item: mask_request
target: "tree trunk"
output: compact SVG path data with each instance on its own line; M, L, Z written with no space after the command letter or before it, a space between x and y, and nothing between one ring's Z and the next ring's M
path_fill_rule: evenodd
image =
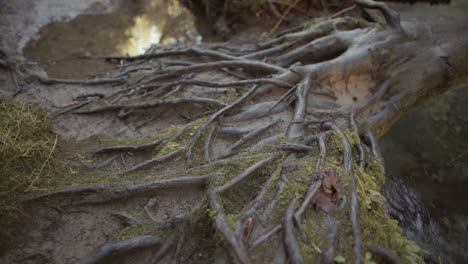
M383 161L379 153L377 141L400 116L412 107L428 98L465 84L468 76L468 47L467 22L448 24L400 24L398 15L383 4L365 0L357 0L359 7L377 9L382 12L387 23L381 24L351 17L327 18L313 21L289 33L281 34L262 43L233 46L226 43L187 48L174 47L135 57L107 57L109 61L122 63L127 69L108 78L84 81L38 78L39 82L49 85L60 83L113 86L113 90L95 100L91 96L68 112L86 116L117 116L138 122L142 116L159 110L190 113L189 122L185 125L169 127L142 143L113 145L91 150L93 154L104 159L118 153L136 153L127 157L127 169L109 172L91 184L46 193L34 198L33 202L66 204L70 207L112 203L136 197L150 201L140 210L145 213L138 219L122 215L131 225L99 248L82 263L99 263L141 248L156 248L148 262L192 263L424 263L423 254L417 245L403 236L397 222L387 216L385 199L379 192L385 180ZM151 198L165 195L174 199L171 193L201 189L203 194L196 204L185 214L163 219L156 217L152 210L159 205ZM145 70L159 66L164 66L158 70Z

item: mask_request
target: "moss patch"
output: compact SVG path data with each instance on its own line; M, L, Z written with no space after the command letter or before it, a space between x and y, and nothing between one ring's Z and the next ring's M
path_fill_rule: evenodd
M389 218L386 213L385 208L385 199L380 193L380 187L383 183L383 168L374 158L368 161L369 167L365 170L359 168L355 168L355 174L359 181L358 192L361 203L360 214L360 222L362 227L362 235L364 248L367 252L373 247L379 245L387 248L401 257L404 263L425 263L419 254L422 250L411 240L401 235L402 230L398 225L398 221Z

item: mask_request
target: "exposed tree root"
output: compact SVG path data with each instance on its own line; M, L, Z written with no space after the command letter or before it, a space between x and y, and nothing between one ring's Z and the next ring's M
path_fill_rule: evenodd
M60 79L52 78L48 78L40 77L39 80L41 83L50 85L55 84L71 84L92 85L97 85L122 82L126 79L122 77L118 78L102 78L98 79L80 80Z
M125 146L123 145L119 146L115 146L105 147L97 149L90 151L93 153L101 153L105 152L122 151L132 151L143 150L149 148L154 147L160 144L164 141L169 138L169 136L165 136L165 137L156 140L142 145L131 145Z
M286 214L284 225L284 241L291 263L296 264L300 264L305 263L299 247L299 245L293 230L294 226L293 222L294 212L298 199L299 198L295 198L289 205L287 209Z
M42 83L94 84L119 83L119 87L106 95L84 96L80 108L66 110L81 114L117 115L122 118L140 114L146 109L159 107L166 111L167 106L192 107L198 111L185 117L193 121L145 144L109 146L91 150L95 154L138 152L143 156L151 149L162 148L161 152L143 160L121 155L125 170L112 173L112 180L123 182L74 187L38 195L33 201L49 198L74 197L70 206L112 202L132 196L146 197L144 211L146 221L155 224L145 231L175 229L165 241L153 236L139 236L102 246L95 254L83 263L98 263L109 257L139 248L161 246L149 262L156 263L165 258L179 264L195 242L190 242L193 226L199 221L215 230L208 239L216 240L216 253L235 263L271 262L272 249L265 250L267 241L287 253L287 263L333 263L338 256L345 257L347 263L364 263L365 253L370 252L391 263L402 263L403 256L396 256L395 252L411 255L415 253L390 241L383 248L368 243L373 240L361 228L362 221L382 221L377 208L360 208L370 191L378 192L377 180L381 171L373 162L374 157L381 160L372 120L389 120L398 113L387 109L388 105L403 99L392 94L398 75L385 72L397 60L391 55L400 42L406 40L397 14L381 2L359 0L355 3L362 8L377 9L383 13L389 27L348 17L317 20L281 33L277 37L259 44L234 47L222 43L182 49L177 47L134 57L122 56L101 58L114 62L126 62L117 77L82 81L53 79L40 79ZM206 196L193 211L171 222L159 222L152 209L159 205L153 197L160 190L196 187L204 188ZM114 214L128 226L141 225L145 221L124 214ZM229 75L230 81L204 80L213 73L220 76ZM226 140L232 136L240 136L237 140ZM392 236L399 238L400 234L393 230ZM137 126L157 118L153 116ZM172 167L178 167L170 172L163 170ZM112 162L118 155L104 162Z
M153 247L161 244L161 240L159 237L151 236L140 236L132 238L112 243L109 243L102 246L91 256L81 262L81 264L90 264L101 263L105 259L117 255L123 254L127 252L132 250Z

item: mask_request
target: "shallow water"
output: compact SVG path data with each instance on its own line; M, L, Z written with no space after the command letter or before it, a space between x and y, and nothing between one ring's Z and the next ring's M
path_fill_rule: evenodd
M51 23L41 28L38 39L29 41L22 51L27 59L38 63L48 73L49 77L60 78L85 78L91 75L108 72L112 66L100 60L81 58L85 57L107 55L132 55L143 54L152 44L189 43L199 42L201 38L195 28L194 21L191 14L186 10L175 0L168 1L164 0L123 0L116 6L115 11L97 14L82 14L70 20L65 17L63 21Z

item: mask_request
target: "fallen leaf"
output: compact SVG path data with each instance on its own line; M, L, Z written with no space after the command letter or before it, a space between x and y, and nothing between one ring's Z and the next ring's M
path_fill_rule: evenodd
M339 192L341 189L341 184L338 178L335 173L324 169L323 174L323 179L322 184L319 190L312 200L312 204L319 208L328 213L330 212L339 211L340 209L337 203L340 199Z

